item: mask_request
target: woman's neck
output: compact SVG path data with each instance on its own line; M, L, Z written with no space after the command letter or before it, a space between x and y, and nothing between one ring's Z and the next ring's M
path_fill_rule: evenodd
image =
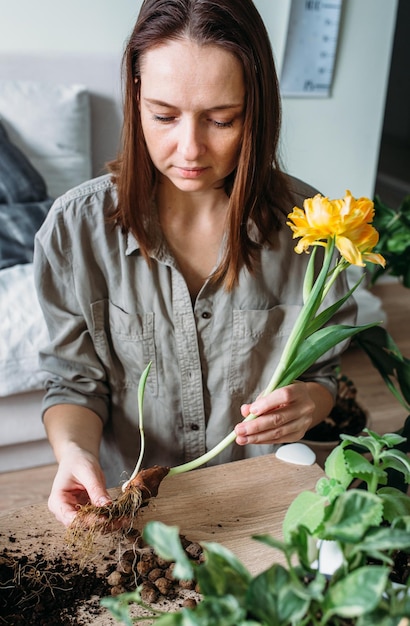
M157 194L158 215L162 231L170 249L187 283L192 299L195 299L203 285L216 267L225 230L226 216L228 204L228 198L222 189L213 194L184 194L180 193L170 194Z

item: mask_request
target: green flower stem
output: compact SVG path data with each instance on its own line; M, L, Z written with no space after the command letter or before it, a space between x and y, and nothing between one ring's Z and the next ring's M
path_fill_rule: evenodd
M339 260L339 261L335 267L331 275L324 288L323 293L323 299L324 299L336 280L340 273L345 270L351 265L343 258ZM361 283L364 277L364 273L363 275L358 281L355 288Z
M323 294L334 249L334 240L330 240L325 250L325 256L322 269L302 308L297 320L287 341L276 369L263 395L267 395L280 386L281 381L288 367L298 350L300 345L305 338L306 330L309 326L323 300Z
M146 383L151 366L153 362L149 362L149 363L143 372L140 379L138 387L138 398L139 420L140 444L140 451L137 463L131 476L122 486L122 491L124 491L131 481L135 478L139 471L141 466L145 450L145 436L143 424L143 404L144 394Z
M170 469L168 476L187 472L191 470L196 469L211 460L226 448L226 447L234 442L236 438L236 432L233 430L220 442L213 449L191 461L174 467ZM250 421L256 418L257 416L251 413L247 417L242 420L242 423Z
M334 240L330 240L326 248L323 266L315 283L311 290L288 339L277 367L268 385L261 395L266 396L274 390L280 387L286 371L298 350L300 345L305 338L306 331L312 319L315 315L323 299L324 286L329 272L329 268L333 254L334 248ZM237 436L234 429L218 444L208 452L193 460L170 469L168 476L187 472L196 469L214 458L228 446L234 442ZM247 422L253 420L257 416L251 413L242 422Z
M221 452L229 445L235 441L236 435L235 431L232 431L218 444L208 452L187 463L176 466L170 469L168 476L187 472L196 469L211 460ZM255 417L252 413L242 421L249 421Z
M305 304L311 292L313 284L314 279L315 261L317 250L317 246L314 246L310 256L303 284L303 303Z

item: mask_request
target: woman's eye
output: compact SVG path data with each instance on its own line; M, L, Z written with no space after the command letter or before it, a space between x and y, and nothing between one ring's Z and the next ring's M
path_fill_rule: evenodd
M161 123L169 123L175 120L175 117L172 116L168 116L154 115L153 118L154 121L157 121Z
M221 128L229 128L233 126L233 120L226 122L222 122L214 120L212 120L213 123L216 127Z

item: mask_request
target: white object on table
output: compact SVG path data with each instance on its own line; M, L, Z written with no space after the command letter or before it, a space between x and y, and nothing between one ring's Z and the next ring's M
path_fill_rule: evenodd
M301 465L313 465L316 460L316 456L313 450L303 443L295 443L285 444L279 447L275 454L278 459L290 463Z

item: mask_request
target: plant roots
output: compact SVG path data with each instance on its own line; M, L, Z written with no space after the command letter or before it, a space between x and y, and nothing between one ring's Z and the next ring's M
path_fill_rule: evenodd
M69 529L69 533L74 539L79 534L84 532L92 540L94 533L107 533L119 530L129 533L133 530L134 522L140 508L146 504L152 498L157 496L160 484L169 472L169 467L154 466L150 468L141 470L127 485L117 498L105 505L99 506L89 503L81 506Z

